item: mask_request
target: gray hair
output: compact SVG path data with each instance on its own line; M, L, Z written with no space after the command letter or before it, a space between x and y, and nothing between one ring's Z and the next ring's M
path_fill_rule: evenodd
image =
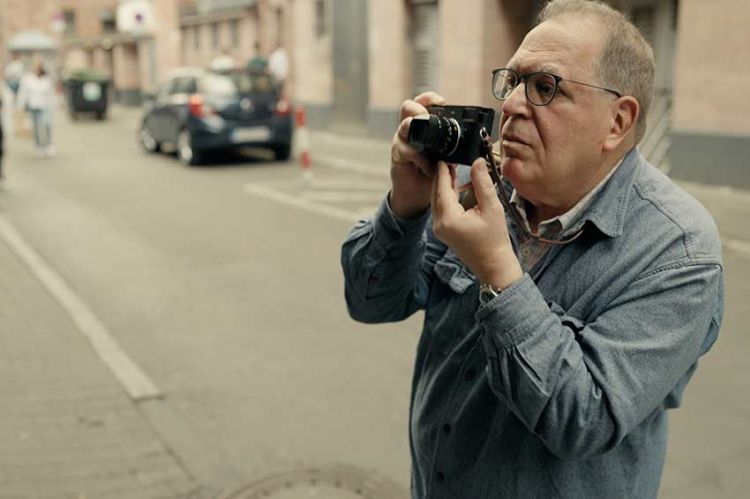
M594 73L603 85L635 98L641 107L635 130L636 143L640 142L646 131L646 116L648 112L653 92L655 68L654 58L652 49L640 32L621 12L598 0L550 0L538 15L537 24L556 17L566 15L585 16L598 22L606 34L599 60L594 62Z

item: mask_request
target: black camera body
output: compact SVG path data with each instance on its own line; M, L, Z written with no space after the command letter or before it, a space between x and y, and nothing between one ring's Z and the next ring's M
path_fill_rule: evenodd
M480 134L480 129L485 128L488 134L492 134L495 115L495 111L490 108L471 106L431 106L428 110L430 114L428 118L414 118L411 123L408 134L408 143L428 159L434 162L441 160L450 163L470 165L479 157L485 157L485 147Z

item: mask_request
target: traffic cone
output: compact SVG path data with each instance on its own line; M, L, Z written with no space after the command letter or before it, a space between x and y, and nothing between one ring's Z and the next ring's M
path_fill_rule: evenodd
M299 153L299 158L303 176L303 179L308 182L312 180L311 160L309 151L310 145L308 132L306 122L305 110L302 106L298 106L295 111L297 146Z

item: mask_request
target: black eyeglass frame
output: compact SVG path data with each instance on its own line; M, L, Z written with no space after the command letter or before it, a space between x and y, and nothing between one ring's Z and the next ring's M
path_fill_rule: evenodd
M494 97L501 101L507 100L508 97L502 98L498 97L495 91L497 77L499 73L504 71L512 73L518 80L511 91L512 92L520 83L524 83L524 90L526 99L533 105L541 107L548 105L553 101L557 93L560 81L564 81L581 85L605 91L613 94L619 98L623 96L620 92L607 88L591 84L564 78L551 72L542 71L522 74L510 68L500 68L492 70L492 92ZM544 75L552 77L555 82L555 86L551 96L548 101L542 104L537 104L529 97L527 81L531 78L538 75Z

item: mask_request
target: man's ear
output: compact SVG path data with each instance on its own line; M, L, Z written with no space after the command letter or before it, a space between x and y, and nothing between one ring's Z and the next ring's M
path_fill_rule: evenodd
M634 131L640 112L640 107L638 102L633 96L623 96L613 103L611 120L609 132L605 138L603 146L605 151L610 151L616 148Z

